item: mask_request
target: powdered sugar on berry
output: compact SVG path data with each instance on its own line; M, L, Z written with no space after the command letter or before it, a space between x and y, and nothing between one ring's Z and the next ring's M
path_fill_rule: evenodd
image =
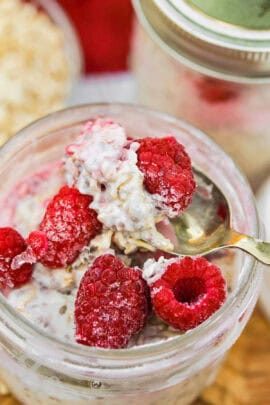
M98 218L105 228L122 233L122 237L132 245L129 240L138 240L142 239L161 249L169 250L173 248L172 244L156 230L155 223L160 220L160 216L149 193L143 187L144 176L137 166L137 156L136 152L139 147L139 143L129 141L123 127L109 120L98 119L89 122L84 126L76 142L67 146L64 162L66 174L66 180L68 185L77 187L82 194L87 194L93 196L93 201L89 206L98 213ZM118 234L116 241L120 239ZM129 246L128 251L133 250Z
M143 277L147 283L149 285L150 285L160 279L166 270L166 269L170 264L178 261L179 257L174 258L170 259L166 259L162 256L156 261L153 259L148 259L145 263L143 269Z

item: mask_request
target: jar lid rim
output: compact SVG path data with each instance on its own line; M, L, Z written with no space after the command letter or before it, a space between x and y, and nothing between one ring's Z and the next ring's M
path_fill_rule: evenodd
M177 7L175 0L133 0L134 7L142 24L158 44L168 53L176 59L195 70L220 78L243 82L263 82L270 81L270 30L250 29L219 21L188 6L185 0L177 0Z

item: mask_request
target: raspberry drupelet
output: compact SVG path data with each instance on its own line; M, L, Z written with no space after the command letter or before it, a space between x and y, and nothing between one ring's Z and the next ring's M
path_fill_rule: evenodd
M98 221L96 212L88 206L93 201L91 196L81 194L76 188L65 186L60 189L59 193L55 196L48 205L44 216L39 228L39 230L45 234L47 238L48 248L46 253L40 260L42 264L50 268L59 268L64 267L72 263L78 256L84 246L88 245L91 240L102 230L102 224Z
M149 291L146 283L142 278L142 273L140 269L127 267L122 263L120 259L110 254L106 254L98 257L86 272L81 282L77 295L75 306L76 340L80 344L105 348L117 349L126 347L131 337L142 330L146 323L149 310Z
M177 142L173 136L168 136L163 138L145 138L138 141L141 147L137 150L138 162L138 166L144 175L144 185L146 189L154 198L156 207L164 211L170 218L179 215L191 202L193 194L195 190L195 183L190 159L183 146Z

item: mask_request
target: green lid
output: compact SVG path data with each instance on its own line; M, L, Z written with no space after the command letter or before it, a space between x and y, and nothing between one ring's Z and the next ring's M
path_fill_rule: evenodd
M186 2L194 6L202 11L206 14L219 20L236 25L254 29L270 29L270 0L186 0Z

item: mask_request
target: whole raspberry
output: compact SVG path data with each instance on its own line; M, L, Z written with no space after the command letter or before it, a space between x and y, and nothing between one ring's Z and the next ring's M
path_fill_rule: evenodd
M239 84L208 77L202 77L202 78L194 82L199 92L201 98L208 103L213 104L222 103L226 103L239 98L240 94L240 88Z
M8 288L14 288L19 287L24 284L30 281L32 275L33 267L31 264L24 264L17 269L12 268L12 260L26 250L27 246L22 236L15 230L6 226L5 228L0 228L0 289L4 290Z
M39 230L45 234L47 238L48 248L45 254L40 261L46 266L51 268L64 267L75 260L84 246L88 245L91 240L98 234L102 227L97 218L96 212L88 207L92 201L92 197L87 195L83 195L76 189L64 185L48 205L43 219L40 225Z
M158 280L150 284L151 297L154 310L158 316L171 326L181 331L185 331L194 328L210 317L213 313L219 309L224 302L226 297L226 283L219 268L202 257L196 258L185 257L185 258L178 260L169 263L165 271Z
M183 146L177 142L173 136L169 136L161 139L157 138L146 138L139 140L140 146L137 151L138 159L138 166L144 175L144 185L146 189L154 198L156 207L164 211L170 217L176 216L186 208L190 204L195 188L195 183L192 171L190 159Z
M128 268L115 256L107 254L97 258L85 274L81 282L77 295L75 307L76 338L77 342L85 345L116 349L126 347L131 336L141 331L146 322L148 313L148 289L147 285L143 279L141 270L134 268Z

